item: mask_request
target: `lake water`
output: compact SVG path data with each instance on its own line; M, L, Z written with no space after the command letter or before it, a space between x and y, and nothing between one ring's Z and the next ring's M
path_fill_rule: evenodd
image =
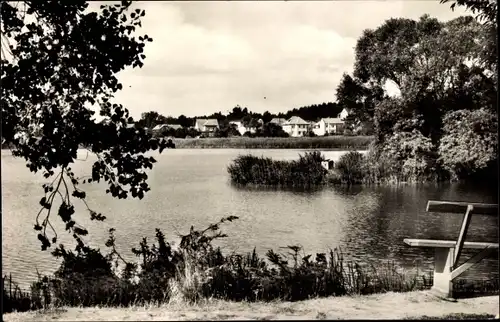
M157 227L163 231L169 241L177 241L179 233L187 233L191 225L201 229L225 216L234 215L241 219L223 226L223 231L230 236L220 243L225 251L250 252L255 246L258 253L264 255L269 248L285 252L281 247L297 244L303 246L306 254L326 251L330 248L340 247L349 258L376 264L391 261L404 268L432 269L433 250L407 247L403 242L403 238L424 238L457 239L462 216L450 214L429 214L424 211L428 199L496 203L498 194L496 190L461 185L424 186L329 188L314 192L284 191L269 189L245 189L231 186L226 167L238 154L249 153L281 159L294 159L304 151L294 150L181 149L166 150L157 157L158 162L149 173L149 183L152 189L143 200L118 200L104 193L106 188L104 184L83 185L90 207L107 216L106 222L91 222L83 204L75 201L76 217L91 232L85 239L91 244L104 250L109 228L114 227L119 251L130 259L134 258L130 249L137 246L142 237L146 236L152 242ZM2 272L9 273L25 287L36 278L36 268L41 274L52 273L59 264L47 251L42 252L33 227L39 207L38 201L44 195L40 184L48 181L40 174L35 175L29 171L22 159L11 157L10 151L2 150L1 170L2 198ZM467 240L496 242L498 238L498 217L473 216ZM494 258L480 263L464 277L474 278L498 277L498 260ZM73 168L77 175L89 174L94 158L89 155L85 161L77 161ZM59 234L59 241L72 244L72 239L54 213L52 221ZM337 151L323 151L326 157L335 160L345 152ZM86 153L80 152L80 157L85 159Z

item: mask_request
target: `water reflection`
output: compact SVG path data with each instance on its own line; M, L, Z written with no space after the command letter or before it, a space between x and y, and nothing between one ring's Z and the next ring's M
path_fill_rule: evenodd
M104 184L85 185L90 206L99 209L108 219L103 223L91 222L82 205L77 205L77 214L89 230L88 242L103 249L109 228L116 227L117 248L127 259L136 260L129 248L136 246L142 237L154 240L155 228L162 228L168 240L178 241L178 234L188 232L190 225L203 228L225 216L234 215L240 219L221 228L230 236L219 243L227 252L236 251L242 252L251 251L254 247L261 256L270 249L299 244L303 246L307 255L339 247L353 259L378 263L393 259L398 265L411 268L419 261L421 267L432 269L433 250L407 247L403 242L403 238L456 238L462 217L458 215L426 213L425 208L428 199L497 203L497 189L459 185L378 187L336 187L321 189L281 189L232 186L229 181L226 166L239 154L251 153L278 158L296 158L300 151L292 150L190 150L176 149L155 157L159 161L149 175L151 190L143 200L118 200L104 194ZM36 278L36 266L42 274L54 271L58 264L48 252L42 252L32 225L43 192L40 186L44 181L42 176L33 176L24 165L23 160L2 155L2 217L3 271L11 273L27 284ZM473 217L468 238L487 241L498 241L498 217ZM497 262L487 261L471 272L477 275L497 271ZM88 161L76 163L73 169L77 176L87 174L93 160L89 157ZM343 153L333 150L330 159L335 159ZM70 241L72 237L63 233L59 240ZM55 219L56 228L64 232L64 227Z

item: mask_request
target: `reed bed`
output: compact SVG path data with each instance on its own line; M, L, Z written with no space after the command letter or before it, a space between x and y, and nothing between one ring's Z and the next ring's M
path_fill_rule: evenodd
M327 171L322 167L321 162L324 159L319 151L313 151L300 155L298 160L285 161L262 157L258 157L250 155L239 155L227 169L232 183L245 186L246 185L290 187L313 187L321 185L325 182Z
M373 136L329 136L327 137L291 137L287 138L273 137L258 137L254 138L244 137L218 138L182 139L175 139L176 148L222 148L245 149L336 149L340 150L353 149L366 149L373 140Z

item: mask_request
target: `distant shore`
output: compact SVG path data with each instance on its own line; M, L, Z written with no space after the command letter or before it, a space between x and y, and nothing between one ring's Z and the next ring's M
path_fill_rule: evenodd
M173 140L177 148L215 148L248 149L335 149L339 150L354 149L367 149L369 144L373 141L373 136L329 136L327 137L291 137L287 138L271 137L259 137L255 138L243 137L219 138L187 139L175 139Z
M290 137L286 138L272 137L259 137L255 138L243 137L219 138L198 138L188 139L174 138L175 147L181 149L210 149L215 148L219 149L223 148L232 149L319 149L342 150L356 149L357 150L366 150L373 140L373 136L329 136L327 137ZM2 150L9 149L7 145L2 145Z

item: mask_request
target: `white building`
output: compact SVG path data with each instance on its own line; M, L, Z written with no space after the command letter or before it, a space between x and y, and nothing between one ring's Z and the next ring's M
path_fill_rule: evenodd
M219 128L218 120L216 119L196 119L194 128L203 134L207 134L211 137L215 132L215 130Z
M326 133L331 134L337 134L341 133L344 129L344 121L340 118L322 118L321 120L316 123L313 127L313 132L318 136L324 136Z
M245 127L242 122L243 121L231 121L228 123L236 125L237 128L240 134L242 135L247 132L249 132L253 134L256 133L257 129L257 127L249 127L251 126ZM257 121L262 127L263 121L262 119L258 119Z
M291 136L293 137L297 137L304 136L309 131L310 127L310 123L297 116L292 116L289 120L282 125L283 130Z

